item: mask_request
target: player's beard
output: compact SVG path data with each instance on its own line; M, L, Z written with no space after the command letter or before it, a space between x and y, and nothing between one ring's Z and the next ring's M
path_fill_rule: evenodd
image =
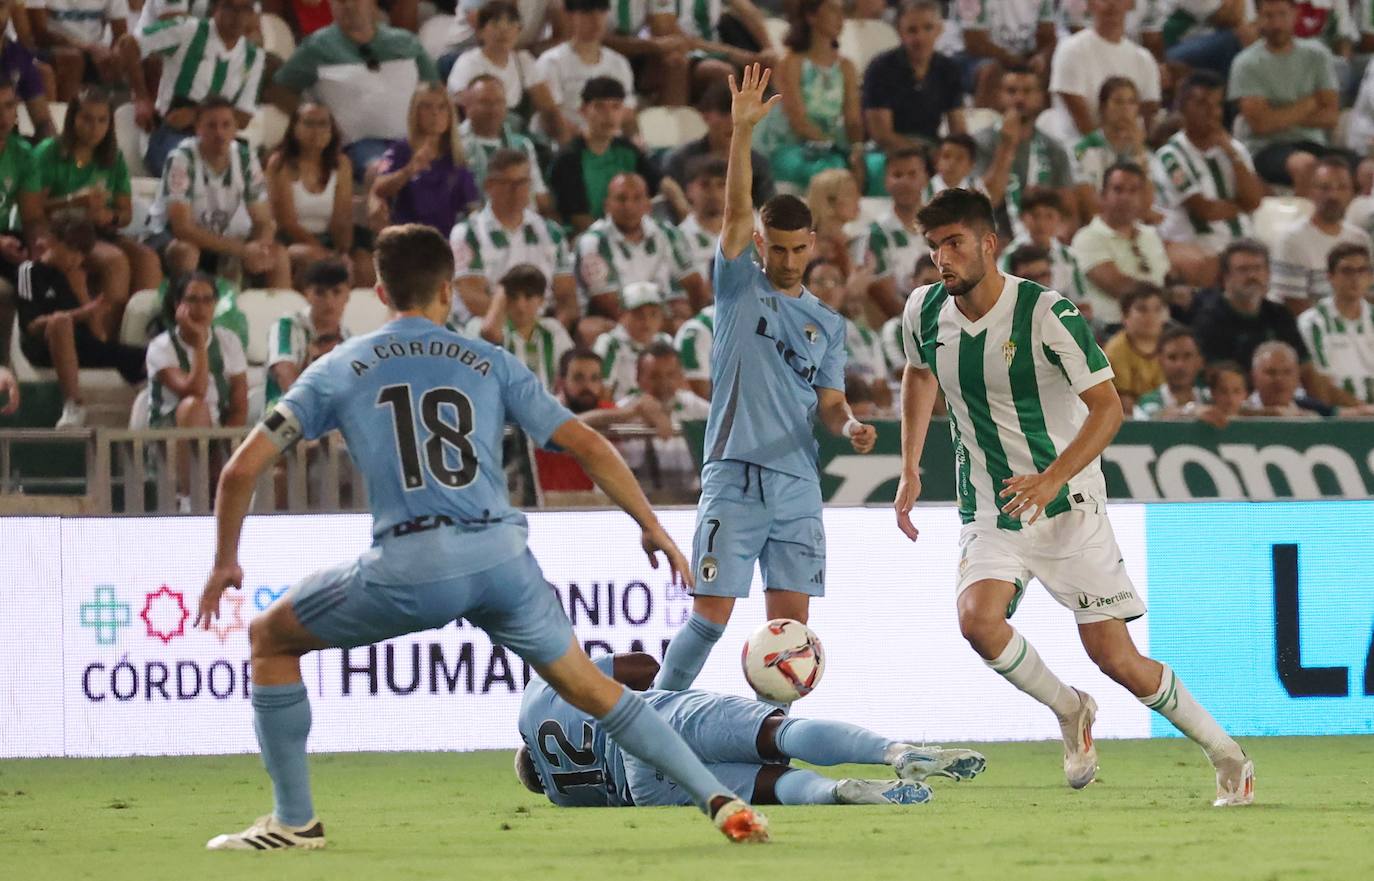
M970 267L968 274L964 276L954 276L952 281L944 277L942 272L942 279L946 291L949 295L957 297L965 295L980 284L986 273L986 263L980 253L977 263Z

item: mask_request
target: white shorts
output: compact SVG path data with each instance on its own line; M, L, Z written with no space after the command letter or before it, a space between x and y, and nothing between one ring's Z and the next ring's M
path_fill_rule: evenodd
M966 523L960 534L960 558L958 566L958 594L977 581L992 579L1014 584L1018 590L1006 613L1010 619L1031 577L1037 578L1060 604L1073 611L1078 624L1114 619L1131 621L1147 612L1127 573L1109 521L1106 515L1082 510L1072 510L1014 531L999 529L991 522Z

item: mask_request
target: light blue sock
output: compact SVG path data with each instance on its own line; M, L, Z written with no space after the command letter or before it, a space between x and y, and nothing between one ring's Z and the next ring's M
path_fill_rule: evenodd
M717 624L694 612L686 623L673 638L665 655L661 669L653 687L662 690L679 691L689 689L699 674L712 649L725 631L724 625Z
M676 731L635 693L626 688L615 706L599 721L604 731L626 753L655 767L687 791L700 808L707 810L711 799L718 795L733 795L705 766Z
M274 815L283 823L293 826L302 826L314 817L306 755L306 743L311 725L311 711L306 690L301 682L280 686L253 685L251 698L254 711L254 726L265 766L272 780L275 800Z
M793 769L782 775L774 784L774 792L781 805L831 805L837 803L834 792L838 781L804 769Z
M776 746L783 755L817 765L828 766L847 763L884 765L886 750L892 741L858 726L834 721L802 719L788 719L779 726L776 736Z

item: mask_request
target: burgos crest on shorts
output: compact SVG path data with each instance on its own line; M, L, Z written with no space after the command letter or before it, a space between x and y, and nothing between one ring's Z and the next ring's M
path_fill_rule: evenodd
M709 556L705 556L701 561L699 574L702 581L707 582L712 582L717 578L718 572L718 564L716 558Z
M809 323L804 326L803 330L806 338L809 343L814 343L818 340L819 331L818 326Z
M1016 342L1009 340L1002 345L1002 351L1005 361L1008 366L1012 363L1015 357L1016 349Z

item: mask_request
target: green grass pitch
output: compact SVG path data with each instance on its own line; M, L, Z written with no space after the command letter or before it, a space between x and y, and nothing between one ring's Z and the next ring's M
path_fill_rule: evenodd
M1374 737L1250 739L1243 741L1257 764L1257 805L1246 809L1212 809L1213 777L1198 749L1182 740L1100 741L1100 782L1077 794L1063 785L1058 743L986 744L989 767L983 778L957 785L937 779L934 804L909 808L848 807L770 808L774 842L764 846L732 846L691 808L560 810L518 788L508 753L429 754L336 754L311 757L316 803L329 833L329 849L314 853L207 853L202 844L215 833L240 829L270 807L270 793L258 757L0 761L0 877L14 881L159 881L163 879L346 881L353 879L597 879L847 879L994 879L998 881L1125 879L1374 879ZM832 768L837 777L875 769Z

